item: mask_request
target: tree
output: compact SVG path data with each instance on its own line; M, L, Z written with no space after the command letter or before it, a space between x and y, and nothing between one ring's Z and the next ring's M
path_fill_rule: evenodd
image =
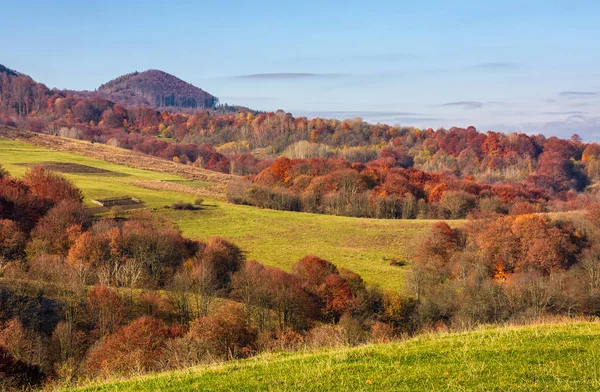
M217 289L229 290L231 279L234 273L242 267L245 258L241 249L232 243L227 241L220 237L212 237L206 246L199 256L198 264L200 269L205 271L203 273L210 273L211 277L210 279L214 279L216 284Z
M515 236L519 237L521 244L521 256L517 264L517 269L522 271L537 270L546 273L568 268L574 261L576 252L578 247L571 241L568 233L552 225L548 219L537 215L520 215L515 218L511 229Z
M86 361L87 365L94 373L107 376L117 374L127 375L142 371L144 372L161 370L167 360L165 348L169 340L181 334L181 330L177 328L170 328L160 321L147 315L137 319L101 341L92 350L89 354Z
M192 339L202 344L206 349L208 353L216 358L226 360L235 358L246 357L253 353L256 348L256 330L249 325L244 311L238 304L228 303L216 311L214 314L196 319L191 325L187 336Z
M55 254L66 256L70 248L81 233L91 225L91 217L89 213L80 203L70 200L66 200L61 202L49 211L47 215L40 220L32 232L32 241L28 249L29 253L35 255L43 253Z
M315 256L306 256L301 259L292 267L292 271L299 279L302 285L306 290L317 298L321 314L325 319L335 321L339 319L346 308L350 303L352 292L350 286L346 280L340 276L337 268L331 263Z
M6 260L14 260L23 256L26 242L26 235L20 229L17 223L11 220L4 219L0 219L0 258L4 258Z
M83 199L82 192L69 181L63 177L53 173L45 169L41 166L36 166L26 173L23 179L24 183L28 186L33 194L52 203L52 205L65 201L70 201L80 203Z
M115 291L105 286L99 285L95 285L91 290L88 297L87 304L88 319L93 326L93 330L94 334L97 338L101 338L115 332L123 323L123 319L124 307L121 300Z

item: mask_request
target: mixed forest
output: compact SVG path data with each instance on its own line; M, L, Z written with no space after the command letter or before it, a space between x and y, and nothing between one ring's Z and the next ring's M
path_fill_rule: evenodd
M20 73L0 67L0 125L124 148L170 161L174 165L188 165L235 175L227 190L228 201L264 208L368 218L431 219L432 228L410 259L410 274L403 275L405 291L385 290L315 254L302 257L286 270L250 260L237 244L217 236L204 242L184 237L174 222L148 208L120 214L93 215L84 205L82 191L64 177L41 166L30 167L22 178L0 168L0 388L22 388L46 385L73 385L86 379L123 376L254 356L259 353L388 342L432 330L463 330L482 324L538 320L545 316L595 317L600 314L600 200L595 190L600 171L600 144L583 142L576 134L568 140L521 133L478 132L475 128L426 129L366 123L360 119L344 120L296 117L282 111L265 113L214 107L186 113L120 104L98 96L51 90ZM467 219L457 226L447 224L451 219Z

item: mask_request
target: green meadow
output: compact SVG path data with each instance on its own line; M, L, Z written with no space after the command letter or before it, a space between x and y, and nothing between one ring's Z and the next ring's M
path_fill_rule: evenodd
M14 176L24 176L28 164L52 162L70 163L105 170L105 173L61 173L83 191L86 205L93 207L92 199L126 196L138 197L146 207L153 208L161 215L169 218L190 238L205 240L214 236L221 236L238 244L246 253L248 258L257 260L263 263L288 269L295 261L308 254L317 255L358 273L368 282L379 284L384 288L402 289L408 267L390 266L390 260L409 262L415 248L430 229L432 222L423 220L378 220L258 209L254 207L237 205L215 200L205 200L201 211L175 211L164 207L176 201L192 202L197 198L189 194L165 190L154 190L135 186L136 182L161 180L168 183L181 184L194 188L212 185L202 181L186 179L172 175L127 167L69 153L59 152L12 140L0 139L0 163ZM452 225L461 225L461 221L453 221Z
M308 352L260 355L251 359L157 374L126 380L94 384L78 390L83 391L179 391L183 390L204 391L381 391L591 391L600 389L600 324L591 322L575 322L519 327L489 327L466 333L438 334L425 334L404 342Z

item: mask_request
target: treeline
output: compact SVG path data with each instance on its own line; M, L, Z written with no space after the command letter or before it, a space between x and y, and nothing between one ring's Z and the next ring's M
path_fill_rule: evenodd
M570 140L547 138L541 135L486 133L478 132L474 127L432 130L367 123L357 118L341 121L332 119L297 117L283 111L260 113L248 111L225 115L206 111L199 111L193 114L177 114L145 107L126 107L98 97L74 97L67 91L48 90L44 85L36 83L24 75L0 71L0 114L5 120L34 130L125 146L134 149L149 137L163 136L177 142L197 145L210 144L229 157L246 154L262 159L283 154L291 158L336 157L345 159L350 163L364 163L391 158L381 154L384 147L391 147L404 157L404 164L428 172L450 172L460 177L473 176L478 182L491 183L501 181L521 182L535 173L535 178L530 178L539 186L550 187L556 192L585 187L585 176L595 179L598 173L599 145L582 143L576 135ZM244 174L255 174L264 168L246 159L244 163L220 165L219 169ZM184 163L195 163L198 156L172 150L161 155L167 159L180 158L185 155ZM144 146L145 152L155 155L167 148L160 143L156 146ZM131 133L140 136L134 140L126 140ZM587 164L586 173L581 173L581 163Z
M551 219L543 215L531 214L485 220L472 221L463 229L453 229L443 222L435 224L432 232L417 252L411 277L409 283L419 304L420 319L428 324L460 329L479 324L529 320L548 315L583 315L593 317L600 315L600 282L598 273L600 266L600 205L596 204L584 216L572 215L565 219Z
M485 213L489 210L507 213L516 204L531 211L577 208L590 202L584 194L600 176L600 144L583 142L576 134L570 140L519 133L478 132L474 127L432 130L367 123L359 119L341 121L316 118L295 117L282 111L267 113L240 112L234 115L202 111L191 114L162 112L146 107L126 107L98 97L72 97L69 92L50 90L21 74L0 72L0 116L3 122L36 131L123 147L176 162L249 177L244 183L231 185L231 200L263 207L369 217L395 218L402 217L447 218L464 217L470 212ZM276 171L289 169L290 173L283 177ZM290 163L282 162L281 156L291 159Z
M235 203L253 205L263 208L375 218L430 219L453 219L464 218L469 214L476 216L487 216L497 214L520 214L528 212L540 212L554 209L579 208L593 196L584 196L568 186L569 179L562 185L558 185L559 177L550 185L541 183L539 173L530 174L523 182L499 182L488 184L479 183L472 177L459 177L449 172L427 172L411 167L412 160L398 149L388 147L381 151L380 158L366 163L351 163L341 158L329 158L291 159L284 157L279 158L258 174L229 184L227 192L228 200ZM553 164L543 160L539 169L550 171ZM563 186L565 190L557 193L553 187Z
M140 372L164 370L255 355L260 352L390 341L426 329L462 329L485 323L532 320L547 315L600 315L600 205L592 205L585 215L570 213L563 219L552 219L540 214L521 214L514 216L490 214L459 229L437 222L416 253L412 271L407 274L408 293L389 292L365 283L360 276L316 256L302 257L287 272L246 258L241 248L219 237L203 242L186 239L168 223L145 211L118 218L94 218L82 207L80 191L60 176L35 167L19 181L0 170L0 276L0 381L2 388L27 388L51 382L69 386L85 378L121 376Z

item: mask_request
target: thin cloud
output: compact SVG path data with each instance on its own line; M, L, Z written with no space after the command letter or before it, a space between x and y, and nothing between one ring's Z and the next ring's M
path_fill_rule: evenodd
M334 111L312 111L308 113L319 115L327 115L345 117L362 117L379 116L383 117L398 116L423 116L423 113L410 112L394 111Z
M485 105L481 102L477 101L458 101L456 102L451 102L443 104L440 106L451 107L459 107L463 109L469 110L478 109L482 108Z
M587 112L583 111L551 111L547 112L542 112L542 114L551 115L583 115L588 114Z
M585 91L587 92L579 91L564 91L559 93L560 96L568 98L593 98L598 96L598 92L593 92Z
M261 80L296 80L300 79L321 78L338 78L344 76L343 74L329 73L287 73L263 73L240 75L234 77L238 79Z
M377 123L395 124L400 123L413 125L427 123L440 120L440 118L430 116L428 114L412 112L390 111L313 111L291 110L296 115L305 116L309 118L314 118L318 117L325 118L336 118L342 120L356 118L362 118L364 122Z
M487 127L503 132L512 132L521 131L527 134L534 134L541 133L547 136L555 136L567 138L576 133L582 137L586 141L600 141L600 117L594 116L587 117L585 116L578 116L577 118L571 117L561 121L535 122L525 122L518 124L492 124Z

